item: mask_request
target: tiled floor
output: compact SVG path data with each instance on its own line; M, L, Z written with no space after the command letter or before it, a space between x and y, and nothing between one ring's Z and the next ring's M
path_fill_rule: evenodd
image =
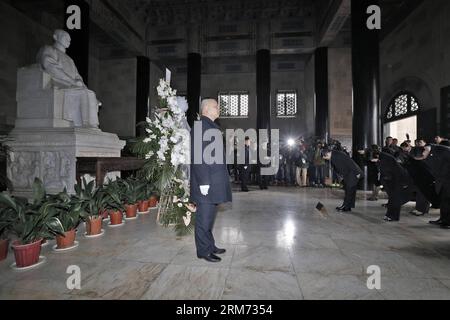
M193 236L177 239L172 232L155 224L155 213L126 223L123 227L112 229L105 225L106 235L97 239L86 239L79 235L80 247L70 253L53 253L50 245L42 250L48 261L42 266L29 272L16 272L10 269L13 259L11 251L7 260L0 263L0 299L270 299L450 299L450 232L428 225L428 220L437 216L418 218L407 214L411 206L404 207L401 223L386 224L382 221L384 210L380 205L384 202L371 203L360 199L353 214L338 214L332 209L340 204L341 191L302 189L271 188L270 192L255 190L248 194L234 193L234 204L223 207L217 218L214 234L218 245L228 250L220 264L211 264L196 258ZM68 291L66 284L69 275L66 271L71 264L81 268L81 290ZM381 290L369 290L366 284L368 276L367 269L371 264L381 267ZM324 203L330 214L322 216L314 209L318 201Z

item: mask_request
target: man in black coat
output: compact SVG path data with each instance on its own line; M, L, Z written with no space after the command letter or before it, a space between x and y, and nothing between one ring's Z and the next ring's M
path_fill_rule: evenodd
M213 99L207 99L202 102L201 120L195 122L194 127L191 131L191 158L190 191L191 201L196 204L197 208L195 226L195 240L198 257L210 262L218 262L222 260L216 254L224 254L227 250L216 247L212 231L217 213L217 205L232 201L232 196L228 172L226 164L224 146L221 132L219 127L214 121L220 116L220 110L217 101ZM207 151L211 151L210 155ZM205 132L208 137L205 137Z
M245 192L249 192L248 186L247 185L249 182L251 170L250 157L250 147L251 141L249 137L245 137L244 156L244 164L240 165L240 171L241 187L241 191Z
M344 185L345 195L344 202L342 206L335 209L341 212L351 212L352 208L355 208L355 204L356 198L357 188L359 180L363 178L363 172L359 166L346 154L344 152L338 151L324 150L322 154L324 159L329 161L338 174L342 176Z
M388 153L382 152L378 158L382 184L388 195L389 199L387 206L387 212L384 220L389 222L400 220L400 215L401 207L411 199L412 193L412 187L411 189L412 182L406 169L402 167L395 157Z
M436 190L440 197L440 219L437 221L430 221L431 224L438 225L445 229L450 229L450 148L442 145L427 145L424 149L423 155L414 159L425 162L436 180Z

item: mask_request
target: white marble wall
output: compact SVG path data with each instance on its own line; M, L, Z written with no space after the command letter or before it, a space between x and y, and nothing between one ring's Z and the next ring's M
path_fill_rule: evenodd
M413 92L420 101L424 110L437 108L439 120L440 88L450 85L450 44L448 40L450 36L450 2L446 0L434 0L432 1L425 1L395 30L382 41L380 50L381 58L381 88L382 106L384 111L393 96L401 90L408 90Z
M223 129L230 129L239 128L243 129L254 128L256 127L256 73L230 73L228 74L206 74L202 75L202 82L201 95L204 97L212 97L217 98L219 92L240 91L247 91L249 94L249 117L240 119L236 118L222 118L220 122Z
M159 84L159 80L162 78L165 78L165 68L164 70L152 61L150 64L150 89L149 94L150 110L154 109L155 107L159 107L159 100L156 88ZM175 89L179 90L178 86L174 86Z
M30 19L4 2L0 0L0 37L1 41L0 50L0 132L11 129L14 124L16 115L16 105L17 69L21 67L35 63L37 53L42 44L51 43L51 39L52 31Z
M329 48L328 53L328 79L329 101L329 112L330 134L331 138L339 140L351 150L352 142L352 71L351 48Z
M101 130L107 132L115 133L121 137L135 137L136 111L136 58L130 58L128 59L122 59L100 60L99 86L98 91L98 98L102 103L102 107L99 116Z
M305 115L306 122L305 127L307 132L307 136L313 136L315 133L315 71L314 67L315 63L315 59L313 55L307 62L305 66L304 96L306 117Z
M292 138L297 138L300 136L307 136L308 132L307 125L307 113L305 107L304 71L294 71L290 72L272 72L271 85L271 96L272 112L271 123L272 129L280 129L280 139L285 140ZM277 113L276 94L278 90L295 90L297 93L297 108L298 112L295 118L278 118Z

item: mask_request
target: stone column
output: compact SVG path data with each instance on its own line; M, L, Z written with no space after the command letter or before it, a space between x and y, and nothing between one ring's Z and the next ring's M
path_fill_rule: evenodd
M361 167L365 172L367 177L367 168L364 164L361 156L358 152L381 142L380 95L379 46L379 30L368 30L367 23L368 16L367 9L370 5L377 5L379 1L369 0L360 0L356 1L352 1L351 9L352 29L352 63L353 85L353 123L352 130L353 150L352 154L354 159ZM364 184L360 185L360 188L367 189L367 179Z
M352 1L352 62L353 84L353 154L356 155L358 150L362 150L374 144L379 144L381 141L380 101L379 42L379 30L368 30L366 23L368 18L367 9L370 5L377 4L378 1L368 0L359 0L357 1Z
M150 84L150 59L145 56L138 56L137 59L136 84L136 124L138 124L145 121L147 116L149 116L149 106ZM145 133L138 127L136 129L136 135L140 136Z
M64 18L65 30L71 35L71 44L66 53L74 60L76 66L86 85L88 85L89 63L89 39L90 35L89 31L90 21L90 8L88 3L83 0L64 0L64 8L65 20ZM81 29L67 29L67 19L73 15L73 13L67 13L67 8L73 5L77 5L80 9Z
M188 123L192 126L194 121L196 120L196 117L199 112L201 95L201 69L202 67L200 49L200 33L201 31L199 25L193 25L189 27L189 41L187 61L187 99L189 107L187 114Z
M271 124L271 64L270 41L270 31L269 24L267 23L260 22L257 27L256 44L257 51L256 52L256 79L257 83L256 87L257 105L257 129L268 129L270 134Z
M328 91L328 48L324 47L316 49L315 54L315 124L315 134L318 138L328 140L329 136L329 104L328 100L329 96Z
M256 88L257 100L257 129L266 129L270 130L271 126L271 61L270 50L266 49L259 49L256 54L256 76L257 84Z

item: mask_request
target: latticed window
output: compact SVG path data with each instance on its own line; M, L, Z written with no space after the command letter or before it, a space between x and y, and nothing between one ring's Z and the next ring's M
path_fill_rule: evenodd
M408 93L402 93L394 97L388 107L385 114L385 122L391 122L402 119L417 115L420 110L420 106L418 100L412 95Z
M219 103L220 107L221 117L248 117L249 105L249 96L248 92L229 92L225 93L221 92L223 93L219 93Z
M297 93L294 91L278 91L277 94L277 116L280 117L293 117L297 115Z

